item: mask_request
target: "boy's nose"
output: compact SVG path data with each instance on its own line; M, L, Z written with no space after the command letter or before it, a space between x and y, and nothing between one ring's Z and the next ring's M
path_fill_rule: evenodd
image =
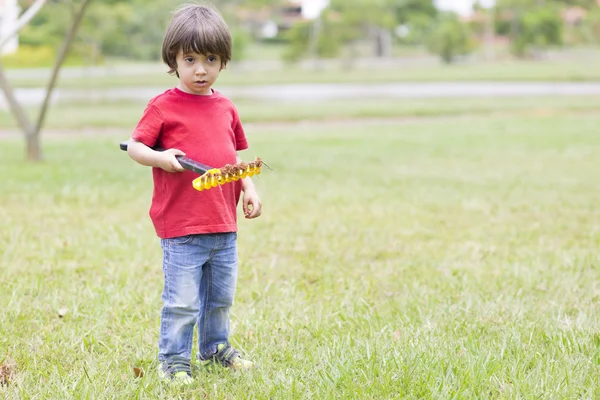
M200 66L195 70L196 74L201 75L205 75L206 73L206 69L204 67Z

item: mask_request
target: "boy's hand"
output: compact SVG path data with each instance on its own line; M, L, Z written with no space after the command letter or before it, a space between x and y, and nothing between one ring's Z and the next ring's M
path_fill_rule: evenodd
M243 211L246 219L251 219L259 217L261 214L262 204L260 199L257 193L254 189L244 190L243 201Z
M184 152L180 150L172 148L159 153L160 155L160 160L159 162L160 168L168 172L181 172L185 170L180 164L175 156L185 156Z

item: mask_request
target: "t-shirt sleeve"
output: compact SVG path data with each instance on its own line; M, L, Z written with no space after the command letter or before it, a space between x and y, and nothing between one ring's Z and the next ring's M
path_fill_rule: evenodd
M248 144L244 130L237 111L234 107L233 133L234 132L236 147L236 151L244 150L248 148Z
M163 116L156 106L149 104L146 108L141 119L138 123L132 134L132 138L141 142L150 147L154 147L161 132L163 125Z

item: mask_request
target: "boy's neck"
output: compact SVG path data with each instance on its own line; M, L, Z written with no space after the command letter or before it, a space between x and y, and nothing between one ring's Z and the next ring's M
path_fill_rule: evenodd
M195 96L210 96L214 95L215 92L213 88L212 87L209 89L209 93L204 94L198 93L193 93L189 91L184 88L183 84L179 83L175 88L184 93Z

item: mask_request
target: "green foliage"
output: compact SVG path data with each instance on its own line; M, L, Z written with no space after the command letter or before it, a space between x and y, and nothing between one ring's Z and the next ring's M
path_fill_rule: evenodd
M440 56L441 60L445 63L452 63L457 57L469 54L473 49L473 44L468 26L460 21L457 15L453 13L444 13L439 15L438 19L433 30L430 35L427 45L430 51Z
M246 54L245 53L252 39L248 31L243 29L234 27L232 30L232 61L234 62L243 60Z
M317 56L321 58L332 58L338 56L340 51L342 43L346 40L346 35L349 33L345 25L335 18L335 14L328 10L326 10L320 19L315 21L298 21L292 28L286 32L285 37L289 45L283 55L284 60L290 62L295 62L305 56ZM315 52L312 54L308 54L311 50Z
M438 13L438 11L432 0L404 0L402 1L396 1L392 6L395 10L396 19L394 28L399 25L403 25L407 30L407 36L401 39L402 42L408 44L423 44L428 36L434 21Z
M435 18L426 14L415 14L410 16L409 16L404 25L408 29L408 33L406 37L402 39L402 42L409 44L422 44L426 41L432 30L432 26L433 26L435 22Z
M591 10L587 13L581 25L577 27L582 37L583 41L589 44L593 44L597 45L600 44L600 7L595 9Z
M296 60L310 54L325 58L338 56L348 42L373 39L376 32L391 31L401 24L407 28L408 35L399 40L407 44L427 44L437 52L451 58L469 51L471 39L465 40L464 35L474 36L472 32L447 21L440 23L434 21L438 13L433 0L332 0L329 7L324 13L315 39L315 31L309 22L298 23L282 38L290 43L284 59ZM160 43L171 11L186 0L106 0L92 2L73 47L75 53L87 62L95 63L105 56L143 60L158 60L160 56ZM496 34L512 36L512 52L520 56L561 43L564 29L559 10L569 6L580 6L589 10L589 17L576 29L581 41L596 43L600 37L597 19L594 15L599 12L595 0L497 0ZM49 0L35 17L20 33L20 43L29 46L56 46L61 42L70 21L73 0ZM247 12L270 9L273 15L284 0L216 0L211 3L221 11L231 27L234 38L234 60L241 60L251 39L243 29L240 10ZM19 3L24 10L32 4L34 0L20 0ZM442 37L445 30L452 32L451 37Z
M71 20L70 14L63 5L53 2L47 2L40 10L30 22L19 31L19 42L24 45L37 46L56 46L61 43L65 35Z
M344 23L350 26L358 28L372 26L391 29L397 25L395 1L391 0L355 0L351 1L343 0L331 0L329 9L333 12L339 14Z
M170 13L181 1L176 2L165 0L159 0L149 3L136 1L116 1L111 5L101 2L97 2L91 7L82 27L81 34L89 48L91 46L99 49L102 54L112 56L145 60L156 60L160 58L160 46L166 25L170 17Z
M411 30L416 35L423 33L436 11L431 1L424 1L408 0L404 1L392 0L355 0L350 2L345 0L331 0L330 6L323 13L320 22L301 22L296 24L286 36L290 46L284 57L288 60L297 60L311 50L311 41L316 40L313 36L316 31L317 36L315 53L321 57L334 57L339 54L344 44L353 41L371 37L373 32L382 31L390 31L401 23L407 24ZM408 40L419 42L418 37L414 36Z
M283 35L288 44L286 51L282 55L284 61L293 62L300 60L307 52L309 47L311 24L310 22L302 21L296 23Z
M563 22L558 8L549 6L532 9L526 12L516 20L516 27L517 33L511 42L511 51L518 56L524 56L533 51L545 49L553 45L560 45L562 42Z
M433 0L401 0L392 2L391 5L395 10L396 18L397 23L402 24L407 23L416 18L421 19L425 17L430 19L435 17L438 12Z
M51 46L40 46L20 45L18 49L15 53L2 56L2 64L8 68L24 68L47 67L52 67L55 61L57 50ZM74 53L71 53L65 61L63 65L80 65L84 63L81 56Z
M173 10L186 0L155 0L151 2L144 0L112 0L93 2L87 12L74 45L74 49L81 57L94 61L106 56L144 60L158 60L160 56L160 47L165 28ZM49 1L22 31L20 37L21 43L32 46L55 45L61 42L70 20L70 7L67 1ZM235 18L234 13L228 13L229 8L234 4L231 2L218 2L215 6L221 8L226 19L229 17L235 44L234 55L238 60L248 42L247 34L236 28L237 24L231 22ZM260 0L252 6L259 6ZM26 8L28 4L23 3L22 7Z
M597 5L597 0L496 0L496 6L501 9L504 8L515 8L530 9L544 7L548 6L555 7L557 6L561 8L575 6L582 7L588 9L595 9Z

